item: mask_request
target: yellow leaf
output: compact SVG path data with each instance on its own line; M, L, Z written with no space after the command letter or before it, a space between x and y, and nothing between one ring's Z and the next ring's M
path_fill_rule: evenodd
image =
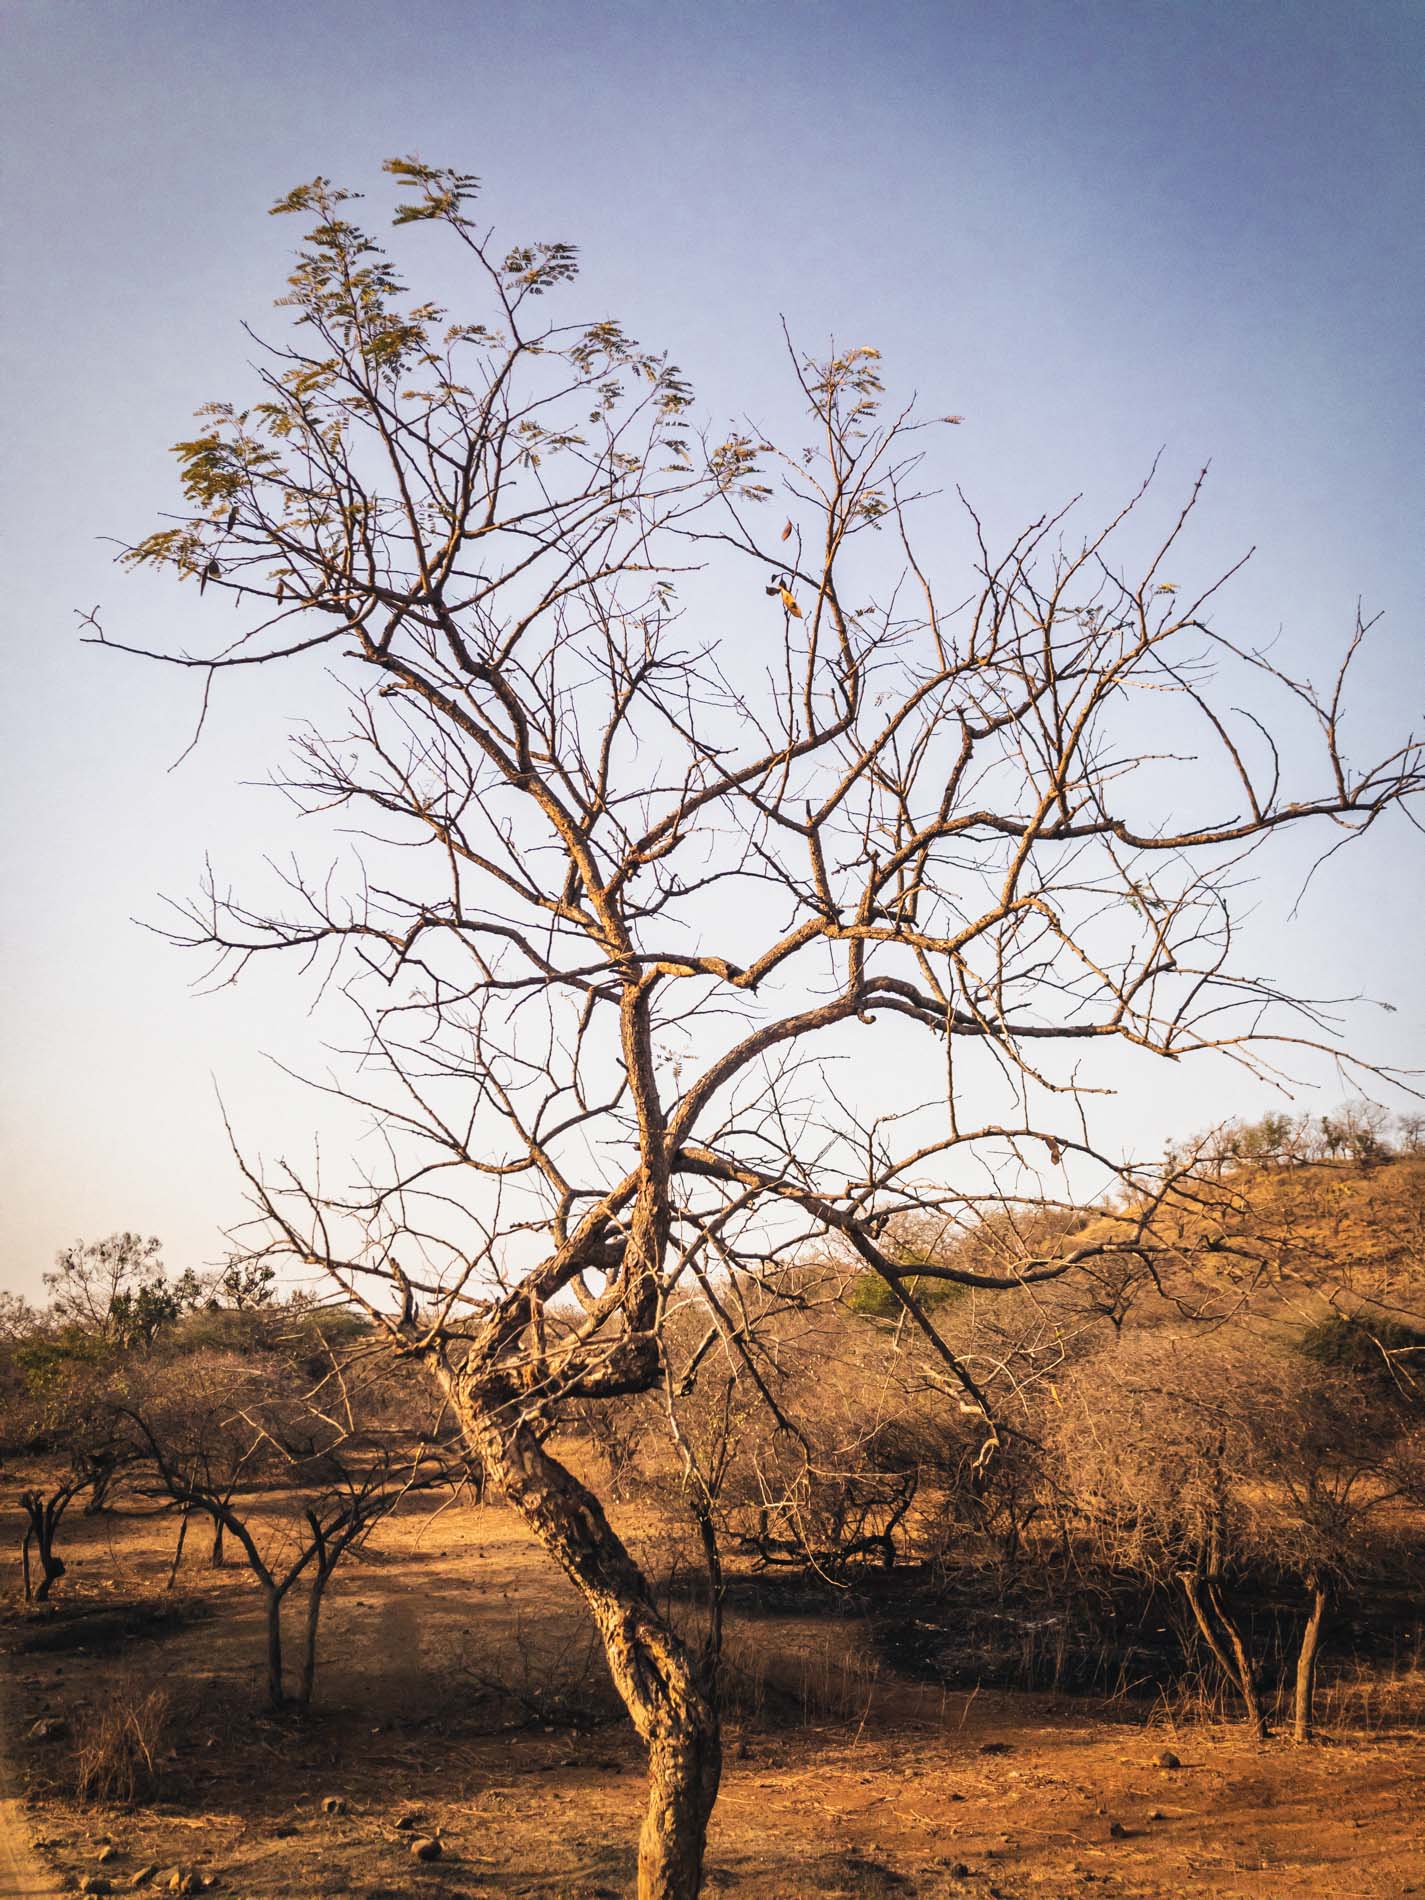
M780 598L787 612L794 617L802 617L801 610L791 592L784 587L779 589Z

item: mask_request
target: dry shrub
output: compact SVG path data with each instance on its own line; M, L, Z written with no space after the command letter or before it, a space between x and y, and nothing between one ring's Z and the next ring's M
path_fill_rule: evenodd
M1392 1658L1384 1663L1357 1658L1346 1660L1328 1674L1318 1693L1318 1726L1329 1731L1373 1735L1418 1731L1425 1726L1425 1629L1418 1628L1404 1637Z
M719 1681L720 1699L724 1713L776 1727L806 1727L852 1723L864 1720L874 1696L880 1667L841 1627L813 1634L804 1642L789 1641L785 1631L729 1630L724 1641Z
M518 1618L506 1643L460 1644L455 1657L455 1669L481 1709L484 1725L494 1730L563 1727L589 1729L622 1719L624 1712L611 1681L598 1632L572 1632L566 1621Z
M564 1728L588 1730L625 1720L597 1634L579 1635L562 1619L549 1620L519 1618L505 1641L461 1642L452 1659L481 1727L489 1731ZM725 1632L719 1677L719 1700L725 1715L780 1729L860 1722L875 1696L880 1666L840 1623L834 1630L811 1631L791 1640L783 1626L773 1631L734 1625ZM683 1635L696 1645L702 1632L690 1624Z
M145 1687L128 1677L115 1683L102 1706L88 1716L79 1730L76 1748L76 1792L81 1800L131 1804L151 1794L157 1785L160 1756L167 1738L172 1715L171 1698L164 1688Z

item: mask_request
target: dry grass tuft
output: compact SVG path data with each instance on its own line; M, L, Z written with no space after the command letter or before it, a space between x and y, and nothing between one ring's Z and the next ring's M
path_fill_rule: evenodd
M806 1636L800 1641L788 1641L785 1633L733 1628L726 1636L722 1657L721 1692L725 1711L757 1724L788 1728L854 1723L864 1720L875 1696L880 1666L849 1638L845 1625Z
M76 1748L76 1793L82 1801L131 1804L150 1795L157 1785L160 1756L168 1735L172 1714L171 1698L163 1687L141 1687L132 1677L116 1681L103 1706L88 1717L79 1732Z

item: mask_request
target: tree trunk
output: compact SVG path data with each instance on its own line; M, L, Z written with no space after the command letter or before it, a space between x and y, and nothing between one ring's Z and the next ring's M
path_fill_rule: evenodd
M1311 1594L1311 1608L1302 1636L1296 1664L1294 1703L1294 1741L1307 1744L1313 1737L1313 1713L1316 1670L1323 1627L1329 1605L1328 1590L1323 1582L1314 1578L1308 1581Z
M1214 1609L1228 1637L1234 1659L1236 1680L1242 1695L1248 1719L1258 1740L1266 1741L1269 1733L1264 1709L1261 1703L1254 1670L1238 1627L1224 1606L1215 1585L1209 1584Z
M41 1493L23 1493L19 1501L26 1514L28 1525L22 1545L22 1562L26 1600L31 1600L32 1580L29 1552L32 1540L38 1551L41 1571L41 1582L33 1592L33 1601L47 1601L52 1584L66 1573L66 1565L54 1552L53 1546L60 1518L70 1498L64 1492L46 1502Z
M647 1583L593 1495L548 1452L518 1413L524 1394L496 1375L473 1385L454 1375L444 1381L470 1446L498 1476L508 1500L582 1593L602 1638L612 1679L649 1754L649 1795L639 1843L637 1900L697 1900L707 1830L720 1779L721 1749L717 1711L691 1653L655 1607Z
M281 1620L282 1595L269 1585L265 1592L267 1648L267 1687L269 1704L274 1711L280 1711L287 1705L284 1689Z
M47 1600L53 1583L65 1574L66 1568L64 1561L53 1554L49 1538L42 1533L38 1540L42 1574L41 1581L35 1593L35 1601L43 1602Z
M676 1719L663 1721L649 1742L649 1794L639 1840L637 1900L695 1900L701 1889L707 1827L716 1797L721 1765L720 1738L715 1710L704 1700L700 1712L678 1696L676 1685L668 1684L669 1711Z
M166 1591L173 1588L181 1561L189 1525L190 1511L185 1508L182 1514L175 1550L165 1586Z
M303 1640L303 1647L296 1706L305 1711L310 1707L314 1686L319 1619L325 1590L335 1565L322 1566L319 1562L313 1574L309 1590Z
M1267 1739L1268 1731L1254 1676L1241 1635L1227 1612L1215 1583L1208 1579L1207 1590L1212 1616L1204 1600L1202 1580L1195 1572L1185 1571L1179 1575L1197 1625L1218 1665L1242 1696L1248 1720L1259 1740ZM1230 1654L1213 1624L1212 1615L1219 1622L1230 1646Z
M213 1539L209 1559L210 1567L223 1568L225 1563L224 1544L225 1526L221 1517L215 1517Z

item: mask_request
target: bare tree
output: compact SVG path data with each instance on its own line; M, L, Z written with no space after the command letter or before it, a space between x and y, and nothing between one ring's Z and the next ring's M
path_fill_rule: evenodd
M20 1551L25 1598L44 1602L68 1567L56 1548L62 1522L73 1504L83 1496L102 1499L125 1463L125 1448L114 1431L111 1388L116 1374L105 1356L85 1351L86 1341L58 1340L40 1324L23 1336L0 1397L0 1455L37 1460L32 1474L19 1491L18 1500L25 1518ZM40 1581L33 1583L31 1549L39 1558Z
M319 1622L328 1585L336 1569L407 1496L450 1481L450 1468L434 1441L405 1418L392 1430L373 1407L370 1380L347 1380L338 1368L311 1389L282 1361L207 1354L161 1367L142 1401L121 1408L131 1436L131 1453L184 1515L199 1511L236 1542L264 1597L267 1699L274 1710L309 1708L315 1679ZM295 1684L291 1686L284 1639L283 1608L300 1584L306 1595Z
M284 786L301 808L335 813L365 844L326 871L283 870L281 895L240 899L213 878L174 934L210 953L222 979L283 951L345 981L363 1022L360 1077L339 1093L377 1115L386 1149L348 1188L244 1159L269 1258L294 1257L329 1274L442 1386L474 1451L584 1597L651 1765L638 1886L645 1900L694 1894L721 1764L708 1670L670 1627L598 1500L551 1451L545 1423L571 1400L616 1405L661 1383L666 1316L692 1291L713 1311L718 1362L747 1361L728 1269L766 1280L830 1235L881 1278L991 1442L997 1430L985 1393L939 1335L912 1282L1031 1287L1111 1251L1154 1252L1151 1191L1135 1233L979 1271L941 1262L905 1267L886 1239L908 1215L963 1222L1048 1169L1118 1163L1096 1152L1080 1059L1113 1045L1172 1059L1213 1050L1246 1070L1331 1027L1234 963L1233 901L1247 853L1282 829L1318 822L1344 840L1422 787L1422 755L1410 741L1359 767L1343 747L1344 678L1367 629L1354 629L1340 675L1322 695L1214 624L1218 580L1190 586L1185 538L1199 488L1159 533L1141 533L1142 495L1083 540L1044 516L995 554L971 513L975 577L950 591L911 533L922 425L884 402L876 349L789 358L807 437L781 451L751 426L700 433L681 373L609 320L574 325L542 314L577 267L567 243L497 244L474 218L474 178L399 159L397 225L436 224L483 292L483 307L458 321L407 292L388 253L354 221L351 195L319 178L276 207L312 220L284 298L296 327L260 350L252 399L211 405L179 454L187 509L129 552L240 615L198 652L162 653L209 687L224 671L323 656L349 691L344 727L302 729ZM1290 782L1302 750L1270 741L1269 691L1320 743L1318 782Z

